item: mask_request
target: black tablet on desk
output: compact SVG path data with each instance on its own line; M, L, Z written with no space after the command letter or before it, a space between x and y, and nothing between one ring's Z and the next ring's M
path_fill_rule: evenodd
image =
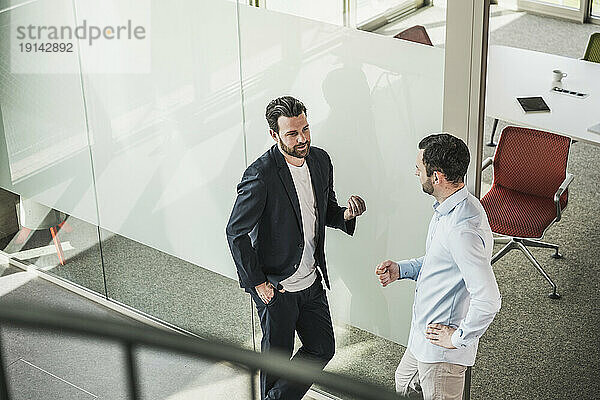
M534 97L518 97L517 100L525 113L535 113L550 112L550 109L542 97L538 96Z

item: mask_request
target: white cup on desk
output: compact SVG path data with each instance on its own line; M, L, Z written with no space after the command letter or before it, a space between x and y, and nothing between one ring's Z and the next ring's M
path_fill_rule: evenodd
M556 69L554 70L553 71L553 81L556 82L561 82L564 77L567 77L568 74L561 71L561 70Z
M551 86L552 90L554 88L562 88L562 79L567 76L567 73L562 72L561 70L557 69L553 70L553 78Z

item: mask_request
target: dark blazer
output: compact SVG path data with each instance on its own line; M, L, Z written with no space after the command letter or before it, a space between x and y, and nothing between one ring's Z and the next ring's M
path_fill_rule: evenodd
M240 286L248 290L268 280L276 287L282 288L278 283L290 276L297 270L303 253L304 239L299 201L291 175L283 155L275 144L251 165L246 170L237 188L238 195L226 229L227 239L238 273ZM315 260L329 289L330 287L326 266L324 247L326 226L340 229L350 235L354 233L356 219L345 221L343 216L346 208L338 206L333 185L333 168L329 155L323 150L312 146L306 159L309 168L315 196L317 211L317 222Z

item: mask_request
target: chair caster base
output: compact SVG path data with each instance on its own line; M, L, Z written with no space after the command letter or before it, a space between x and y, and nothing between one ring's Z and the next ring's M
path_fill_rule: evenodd
M553 292L548 295L548 297L551 299L560 299L561 297L561 295L555 292Z
M487 144L486 142L486 146L491 147L496 147L497 144L493 142L488 142Z
M555 259L559 259L563 258L562 254L561 254L557 252L557 253L551 255L551 257Z

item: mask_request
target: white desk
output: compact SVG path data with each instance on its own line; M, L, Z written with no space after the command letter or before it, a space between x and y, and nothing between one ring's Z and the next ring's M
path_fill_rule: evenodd
M559 134L600 146L600 134L589 132L588 128L600 122L600 64L549 54L503 46L490 46L488 59L486 109L487 116L514 124ZM551 109L550 113L525 114L515 98L525 96L542 96ZM558 68L569 75L563 79L563 89L588 93L587 98L578 98L550 91L552 80L552 72Z

